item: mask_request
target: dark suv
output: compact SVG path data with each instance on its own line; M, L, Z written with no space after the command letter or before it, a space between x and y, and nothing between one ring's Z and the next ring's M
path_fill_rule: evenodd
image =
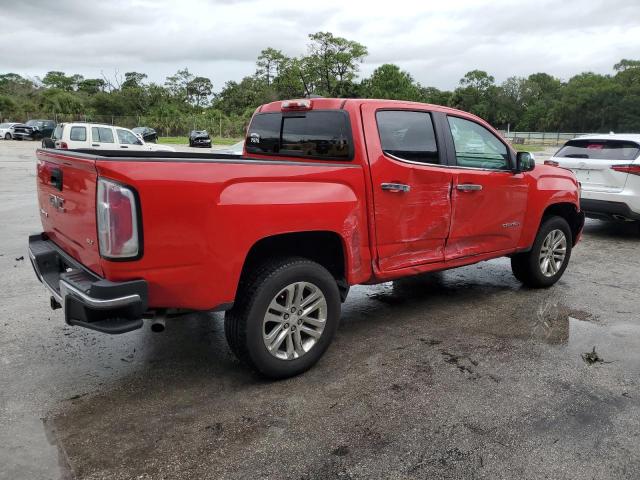
M24 124L15 125L13 137L17 140L29 139L34 140L50 137L56 126L56 122L52 120L33 119L28 121Z

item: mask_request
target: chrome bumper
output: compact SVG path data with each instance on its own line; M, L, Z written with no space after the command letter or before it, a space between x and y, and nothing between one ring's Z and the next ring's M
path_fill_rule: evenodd
M52 308L60 307L64 309L65 320L68 324L81 326L107 333L122 333L140 328L143 324L142 317L147 308L147 284L143 279L125 282L111 282L94 274L68 255L51 241L46 239L42 234L29 236L29 256L36 275L50 293L54 301L51 302Z

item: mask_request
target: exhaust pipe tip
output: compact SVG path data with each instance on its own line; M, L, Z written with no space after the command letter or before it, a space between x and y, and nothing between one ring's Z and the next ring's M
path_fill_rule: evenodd
M164 331L165 329L165 318L164 316L161 316L154 318L151 324L151 331L154 332L159 333Z

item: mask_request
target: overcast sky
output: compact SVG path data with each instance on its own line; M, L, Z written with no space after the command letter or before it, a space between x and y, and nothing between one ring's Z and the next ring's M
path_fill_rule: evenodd
M255 71L255 60L261 50L271 46L291 56L305 53L308 33L326 30L368 46L369 54L361 68L361 76L366 76L382 63L397 63L423 85L451 89L468 70L485 69L499 81L513 75L525 76L542 70L564 79L583 71L610 73L613 65L622 58L640 59L640 0L507 0L387 1L382 2L345 0L182 0L178 1L114 0L96 2L85 0L30 0L12 2L0 15L0 73L13 72L30 76L42 76L51 69L95 77L134 70L147 73L152 81L161 82L180 68L188 67L192 73L212 78L216 92L229 80L238 80Z

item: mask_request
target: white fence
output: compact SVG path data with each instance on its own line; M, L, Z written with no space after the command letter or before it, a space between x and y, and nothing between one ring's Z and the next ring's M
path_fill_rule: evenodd
M500 131L502 136L513 144L547 145L554 146L561 145L567 141L582 135L587 135L587 133L540 132L513 132Z

